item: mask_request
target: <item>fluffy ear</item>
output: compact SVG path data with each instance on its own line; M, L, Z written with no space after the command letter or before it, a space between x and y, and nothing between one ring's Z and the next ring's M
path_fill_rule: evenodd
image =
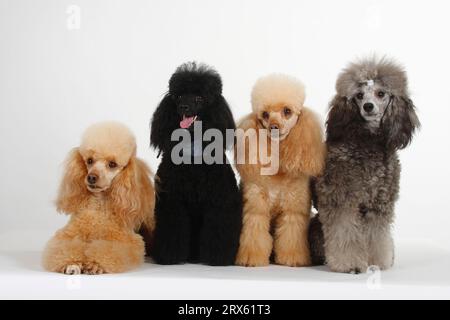
M217 126L221 131L225 132L226 129L230 129L234 130L236 129L236 125L230 108L227 102L223 96L222 95L219 99L219 105L218 103L219 112L216 113L217 117L215 120L217 121Z
M136 230L144 223L151 230L153 230L154 224L153 216L154 202L154 194L153 187L149 178L150 172L147 166L140 160L132 158L126 167L113 182L110 193L110 201L113 213L121 219L123 224Z
M216 101L213 108L208 112L208 121L203 121L203 129L206 130L210 128L214 128L218 129L222 132L224 139L225 144L226 130L231 129L235 130L236 126L231 110L228 104L223 96L220 96ZM232 143L228 145L223 146L228 149L232 147Z
M416 129L420 128L420 123L415 111L415 107L412 101L409 97L401 97L393 96L391 105L386 111L382 121L381 127L386 143L387 148L391 150L398 150L407 147L410 143Z
M236 136L234 147L235 164L241 178L241 180L250 181L261 174L261 165L258 163L252 163L250 153L250 143L249 139L245 139L243 135L248 132L255 132L257 137L258 133L258 129L257 120L255 114L251 113L239 121L238 126L238 131L243 134L240 136ZM255 150L256 154L252 154L252 157L258 157L259 148L257 143ZM237 158L242 157L244 158Z
M89 196L89 192L86 187L84 180L87 174L86 165L77 147L69 153L66 163L64 175L60 185L56 204L58 212L69 214L74 214L81 208L86 205Z
M151 129L150 142L153 147L161 152L163 152L170 149L171 145L171 136L173 131L177 128L176 109L176 105L171 95L167 94L160 103L157 108L152 118L151 123Z
M155 225L154 213L155 199L155 193L153 185L150 179L152 173L149 167L142 160L135 158L136 163L138 176L138 190L140 194L141 208L140 214L144 224L146 228L149 232L153 232Z
M297 170L311 176L317 176L321 174L324 168L326 153L326 147L323 139L322 128L319 121L314 113L307 108L303 108L296 126L289 134L287 144L282 143L280 144L282 160L280 162L281 165L287 167L292 170Z
M327 142L334 142L342 140L346 136L346 132L350 131L350 124L355 124L358 118L358 114L351 102L347 98L336 95L330 104L330 109L328 114L328 118L326 124L327 130Z

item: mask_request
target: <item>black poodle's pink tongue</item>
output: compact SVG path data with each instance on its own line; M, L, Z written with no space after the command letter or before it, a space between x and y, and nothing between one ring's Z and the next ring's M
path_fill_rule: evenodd
M190 127L194 122L196 120L197 116L187 117L183 115L183 119L184 120L180 121L180 127L184 129L186 129Z

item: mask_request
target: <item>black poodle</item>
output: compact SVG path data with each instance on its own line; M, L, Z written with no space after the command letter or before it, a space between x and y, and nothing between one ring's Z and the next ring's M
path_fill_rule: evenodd
M171 139L172 133L178 128L193 134L193 128L201 125L203 134L207 129L218 129L225 139L227 129L235 130L235 123L229 107L222 94L222 83L219 74L207 65L194 63L187 63L180 66L172 76L169 82L169 90L154 113L151 124L151 145L161 153L162 159L155 178L156 192L155 214L156 224L152 254L155 261L160 264L201 263L212 265L230 265L234 264L239 242L242 214L242 197L233 172L224 152L219 161L209 164L203 162L199 164L177 163L172 157L172 149L180 143ZM189 157L193 158L198 156L198 151L194 151ZM202 151L207 143L201 141ZM224 143L222 152L228 146ZM194 137L191 141L194 146Z

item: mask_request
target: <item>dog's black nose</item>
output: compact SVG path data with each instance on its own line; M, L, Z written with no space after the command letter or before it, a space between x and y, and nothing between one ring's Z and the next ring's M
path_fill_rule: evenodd
M92 174L90 175L88 175L87 179L89 184L94 185L96 182L98 178L96 175Z
M270 125L270 129L272 130L276 130L279 129L279 126L275 124L271 124L273 125Z
M185 104L183 104L179 106L181 112L185 113L189 111L190 108L189 105Z
M374 104L372 103L366 103L363 105L363 109L367 112L372 112L374 108Z

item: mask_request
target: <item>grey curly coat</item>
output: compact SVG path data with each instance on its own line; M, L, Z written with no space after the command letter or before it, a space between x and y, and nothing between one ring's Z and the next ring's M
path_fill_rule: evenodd
M317 203L319 214L310 223L310 240L313 262L317 264L326 263L333 271L354 273L365 272L369 266L375 265L383 269L391 268L394 261L394 245L390 229L394 218L394 208L399 191L400 165L396 151L404 148L410 143L415 130L420 126L413 103L409 97L406 74L402 68L391 60L370 58L349 65L338 77L336 88L337 93L331 103L327 121L327 139L328 153L324 175L318 179L315 188Z

